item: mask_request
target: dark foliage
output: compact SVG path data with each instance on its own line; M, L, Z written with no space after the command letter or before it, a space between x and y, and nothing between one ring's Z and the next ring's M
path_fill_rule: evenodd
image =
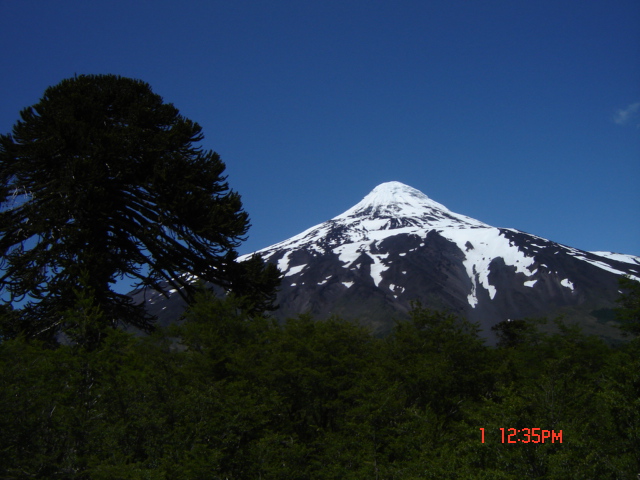
M140 339L111 328L98 349L88 350L79 345L50 348L18 338L0 344L0 478L133 479L160 478L185 479L426 479L611 479L634 478L640 467L640 394L638 340L617 350L558 321L558 334L537 334L535 342L490 348L482 344L473 325L452 316L417 307L411 321L400 323L389 337L376 339L359 326L333 318L321 322L304 315L280 325L262 315L254 316L245 311L246 301L233 295L222 301L204 289L189 309L182 325ZM533 432L528 442L508 443L511 427L521 431L516 438L527 441L525 428ZM557 437L536 440L534 429L554 431ZM85 321L102 314L97 308L84 308Z

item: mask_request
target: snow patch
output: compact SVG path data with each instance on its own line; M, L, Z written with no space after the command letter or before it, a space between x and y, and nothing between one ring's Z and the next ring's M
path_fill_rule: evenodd
M365 245L361 243L348 243L332 249L334 253L338 254L340 262L343 262L344 266L348 268L355 262L360 255Z
M348 243L335 248L333 252L338 254L340 260L346 268L353 268L353 264L361 255L364 252L366 256L370 258L373 262L370 266L370 270L371 276L376 286L378 286L382 280L382 273L388 269L388 266L382 262L390 255L388 253L380 254L371 253L376 242L372 242Z
M570 281L568 279L564 279L560 282L562 286L571 289L573 292L574 290L574 284Z
M300 265L292 267L286 272L284 276L289 276L294 275L298 273L308 265L304 264L302 265Z
M505 264L516 267L516 272L530 277L534 274L529 269L535 264L535 258L527 256L509 241L498 228L489 227L485 228L458 230L452 230L443 231L441 235L453 242L466 254L463 263L472 282L471 291L467 298L469 305L475 308L478 303L477 291L480 286L487 290L492 301L497 293L495 286L489 282L490 264L496 258L502 258ZM465 244L470 241L474 245L474 249L466 251Z
M387 258L389 254L385 254L381 255L371 255L371 257L374 261L370 268L372 278L377 288L382 280L382 273L388 269L388 266L383 263L383 260Z
M594 251L596 252L589 252L595 255L600 256L605 258L622 262L629 263L635 265L640 265L640 257L635 256L631 255L614 253L615 252Z
M288 253L278 260L277 265L278 270L282 272L285 272L288 268L290 252L288 252Z
M389 289L393 294L394 298L396 298L405 291L405 288L401 286L393 284L391 284L389 285Z
M595 266L608 271L614 273L618 275L625 275L626 272L617 269L608 264L603 261L597 260L593 260L588 258L579 250L569 248L570 251L569 254L576 258L587 262ZM631 276L632 279L640 280L640 277Z

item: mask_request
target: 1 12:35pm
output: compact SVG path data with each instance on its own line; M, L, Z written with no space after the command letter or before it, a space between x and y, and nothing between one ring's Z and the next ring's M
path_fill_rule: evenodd
M520 429L512 428L500 428L502 443L508 443L512 444L519 443L543 443L547 442L556 443L562 443L562 429L557 432L553 430L544 430L540 428L524 428ZM482 443L485 443L485 429L480 427Z

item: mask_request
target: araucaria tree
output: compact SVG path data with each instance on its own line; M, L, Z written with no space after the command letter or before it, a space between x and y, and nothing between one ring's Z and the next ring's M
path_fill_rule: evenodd
M178 110L153 92L146 82L112 75L81 75L47 89L39 103L23 110L10 135L0 135L0 258L0 283L4 300L20 307L19 315L3 315L13 323L4 330L53 339L60 331L92 342L99 341L101 328L126 323L149 331L154 322L125 295L114 292L111 287L120 278L135 279L138 285L162 290L162 281L188 299L192 291L190 276L231 289L251 291L255 304L269 304L279 277L277 269L251 262L250 271L262 270L254 283L247 276L247 270L236 262L236 249L250 226L239 195L230 189L223 173L226 167L216 152L203 150L197 143L204 139L199 125L180 115ZM87 339L87 325L78 326L77 305L86 303L89 295L91 308L99 310L100 325L90 325Z

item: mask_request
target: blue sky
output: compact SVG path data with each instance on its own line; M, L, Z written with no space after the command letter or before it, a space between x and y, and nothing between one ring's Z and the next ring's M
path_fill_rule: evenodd
M636 0L507 0L359 1L355 0L189 1L60 1L0 0L0 132L8 133L24 107L37 103L46 88L76 74L110 73L142 79L186 116L203 126L205 148L217 151L226 163L230 186L241 194L253 226L240 254L276 243L345 211L381 182L397 180L413 186L453 210L498 227L512 227L584 250L605 250L640 255L640 3Z

